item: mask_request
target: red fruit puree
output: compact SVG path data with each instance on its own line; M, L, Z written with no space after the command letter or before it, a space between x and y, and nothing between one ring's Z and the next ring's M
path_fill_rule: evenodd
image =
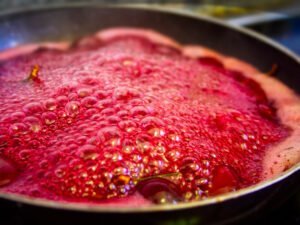
M195 59L184 56L177 50L170 47L153 43L145 38L129 35L82 47L76 45L65 51L44 49L35 52L5 60L0 63L0 94L1 98L0 113L0 192L13 193L59 201L98 203L112 202L138 195L154 203L171 203L201 199L214 195L243 188L261 181L262 177L262 159L269 147L281 141L289 135L289 130L280 123L275 110L258 83L238 72L225 69L220 61L207 57Z

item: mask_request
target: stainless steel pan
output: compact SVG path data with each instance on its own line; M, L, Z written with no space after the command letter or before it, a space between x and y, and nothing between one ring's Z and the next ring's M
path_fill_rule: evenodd
M221 52L244 60L254 65L262 71L269 71L273 64L277 64L279 69L276 76L290 87L300 92L300 61L298 57L283 47L260 35L245 29L233 27L226 24L209 18L148 8L116 7L107 7L78 5L47 8L41 8L15 12L3 13L0 17L0 51L20 44L52 40L73 40L87 34L109 27L124 26L150 28L170 36L182 43L197 44L203 45ZM21 224L139 224L215 224L231 222L247 217L257 215L265 208L270 208L282 201L300 187L300 164L297 164L277 178L263 182L257 185L224 195L197 202L174 205L155 205L150 207L130 208L120 208L116 209L97 206L89 207L90 206L54 202L15 195L0 194L0 225L1 223L1 213L8 209L15 210L21 215L22 220Z

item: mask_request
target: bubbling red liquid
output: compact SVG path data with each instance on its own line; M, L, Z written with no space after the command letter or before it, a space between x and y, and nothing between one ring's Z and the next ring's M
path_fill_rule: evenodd
M288 129L281 125L273 108L259 84L238 72L225 69L220 62L212 58L192 59L184 56L177 50L133 36L124 37L86 47L74 47L67 51L42 50L2 62L0 66L0 94L1 98L0 113L0 191L56 200L79 202L101 202L108 199L126 198L138 192L147 199L155 203L170 203L201 199L209 196L242 188L259 182L261 178L263 157L268 148L282 140L289 135ZM27 79L34 66L38 78Z

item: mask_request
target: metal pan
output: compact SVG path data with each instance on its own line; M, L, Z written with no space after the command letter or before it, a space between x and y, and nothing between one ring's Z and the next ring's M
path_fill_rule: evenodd
M247 61L262 71L269 71L273 64L277 64L279 69L276 75L279 79L298 92L300 92L300 60L292 53L283 47L260 35L245 29L233 27L212 19L205 17L147 8L117 7L103 7L92 5L73 5L48 8L31 9L26 11L11 12L0 15L0 51L24 43L54 40L73 40L87 34L109 27L124 26L150 28L172 37L182 43L197 44L203 45L221 52ZM238 191L198 202L186 203L175 205L155 205L150 207L132 208L128 207L115 209L98 206L90 206L55 202L10 194L0 194L0 214L10 209L18 214L20 219L19 224L98 224L106 223L117 224L217 224L235 221L248 216L258 215L262 208L270 208L277 204L300 187L300 164L297 164L278 177Z

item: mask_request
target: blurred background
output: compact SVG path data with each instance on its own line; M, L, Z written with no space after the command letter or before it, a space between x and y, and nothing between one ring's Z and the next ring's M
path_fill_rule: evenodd
M178 0L174 1L166 0L144 0L140 1L136 0L131 1L127 0L43 0L0 0L0 12L9 11L19 9L24 9L34 7L43 7L67 4L125 4L156 7L192 12L198 14L202 14L218 18L236 26L245 26L262 33L281 43L298 54L300 55L300 0Z

